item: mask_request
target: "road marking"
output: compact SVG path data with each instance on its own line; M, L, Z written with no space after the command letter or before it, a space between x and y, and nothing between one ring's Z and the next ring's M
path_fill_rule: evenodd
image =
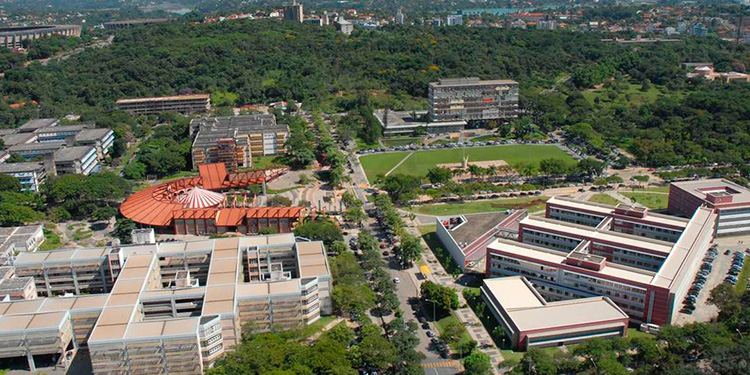
M460 368L460 366L459 362L452 360L447 361L437 362L425 363L421 364L421 367L426 368Z
M431 270L425 265L421 265L420 268L421 272L426 275L431 273Z

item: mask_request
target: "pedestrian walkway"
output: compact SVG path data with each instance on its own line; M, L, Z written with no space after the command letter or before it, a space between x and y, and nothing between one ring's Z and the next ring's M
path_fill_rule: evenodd
M426 368L454 368L458 369L462 368L460 362L453 360L449 360L447 361L424 363L421 364L421 367Z

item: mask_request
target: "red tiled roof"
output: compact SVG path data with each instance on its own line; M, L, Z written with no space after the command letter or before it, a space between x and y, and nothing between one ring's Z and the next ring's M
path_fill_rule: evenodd
M203 189L212 190L220 189L227 178L227 174L226 165L223 163L215 163L213 164L207 164L199 165L199 174L202 180Z
M156 226L169 226L174 218L188 219L199 218L215 218L218 226L232 226L237 225L241 222L243 217L279 218L283 217L287 218L300 217L302 208L298 207L290 207L215 208L195 209L187 208L179 201L179 197L189 189L197 187L202 187L207 190L243 187L272 180L283 174L287 169L264 170L231 174L227 174L225 163L199 165L200 176L187 178L165 183L144 189L135 193L125 200L120 207L120 211L123 216L143 225Z

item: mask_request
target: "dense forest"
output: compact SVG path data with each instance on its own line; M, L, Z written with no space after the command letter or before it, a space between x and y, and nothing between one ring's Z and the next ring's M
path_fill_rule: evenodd
M110 112L117 98L210 91L225 106L288 100L301 101L306 107L332 111L347 110L362 92L370 92L373 106L387 106L393 109L412 109L426 94L427 84L442 77L472 76L517 79L522 85L522 105L526 113L543 132L585 123L593 131L581 140L595 153L616 145L629 150L643 163L654 166L698 162L737 162L746 158L750 149L744 139L750 131L748 89L741 84L727 86L687 80L681 64L688 61L712 61L718 71L747 71L750 46L733 44L713 38L684 38L681 43L634 45L602 42L600 34L473 28L388 27L375 31L357 31L347 38L332 28L267 20L203 24L172 23L132 29L118 33L111 48L91 49L63 61L7 70L0 84L0 121L8 128L28 119L36 108L10 109L7 103L34 100L40 102L40 116L57 116L73 112L90 119ZM636 83L644 92L659 87L659 93L650 101L631 100L629 94L618 102L592 101L582 95L593 85L616 97Z

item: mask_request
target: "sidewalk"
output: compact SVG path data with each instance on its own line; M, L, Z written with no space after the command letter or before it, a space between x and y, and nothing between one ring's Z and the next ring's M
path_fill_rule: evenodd
M471 338L478 343L478 350L488 355L492 364L492 374L501 374L497 366L504 361L501 352L495 345L490 335L474 312L469 306L455 311L457 317L465 326ZM430 273L424 275L426 279L442 285L450 287L457 290L459 301L459 305L464 306L466 302L462 294L463 286L456 283L454 278L446 272L442 266L437 260L431 250L427 250L422 252L422 262L430 269ZM407 229L413 234L419 237L424 249L429 249L429 247L415 227L411 226ZM486 349L481 348L483 344L491 345ZM422 283L415 278L415 282Z

